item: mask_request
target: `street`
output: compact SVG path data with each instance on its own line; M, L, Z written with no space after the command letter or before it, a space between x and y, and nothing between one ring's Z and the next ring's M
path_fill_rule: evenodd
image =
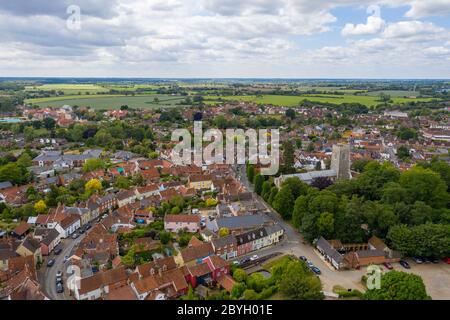
M38 273L39 282L41 283L43 290L51 300L71 300L68 290L66 286L66 279L65 277L68 265L68 263L64 264L64 257L66 256L70 257L74 248L83 238L86 234L82 234L75 240L70 237L62 240L58 247L62 248L62 252L58 255L54 255L54 252L49 256L45 258L42 266ZM56 291L56 273L61 270L63 273L64 286L65 288L64 293L58 294ZM51 267L47 267L47 262L51 259L55 259L55 264Z

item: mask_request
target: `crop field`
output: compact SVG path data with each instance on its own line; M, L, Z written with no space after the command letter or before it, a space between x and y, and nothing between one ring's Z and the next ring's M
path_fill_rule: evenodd
M136 96L114 95L86 95L84 96L74 96L58 97L34 99L28 99L25 103L37 105L41 107L58 107L66 105L85 107L90 107L96 109L119 109L122 105L127 105L131 108L154 108L168 106L174 106L184 100L186 98L181 96L161 95L142 95ZM158 100L154 101L156 97Z
M309 94L311 95L293 96L269 95L254 96L256 95L240 96L205 96L206 103L211 104L217 103L221 99L225 101L242 101L253 102L259 104L270 104L284 106L295 106L305 100L308 100L313 102L338 104L349 103L359 103L368 106L373 106L381 103L379 97L373 96L338 95L324 94ZM401 104L414 101L417 102L429 102L433 100L428 98L420 99L400 98L392 97L393 102L397 104Z
M27 91L52 91L52 90L64 92L65 95L69 95L73 94L74 95L79 93L84 94L88 93L93 94L104 92L108 92L110 90L99 85L91 84L44 84L46 85L34 86L28 86L24 89Z
M411 91L395 90L384 90L382 91L373 91L365 93L362 93L363 95L379 97L381 93L382 94L386 94L391 96L392 97L402 97L419 96L420 94L420 92Z

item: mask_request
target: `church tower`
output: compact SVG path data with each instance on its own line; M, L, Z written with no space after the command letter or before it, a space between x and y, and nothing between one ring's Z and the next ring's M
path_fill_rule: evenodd
M336 176L338 180L348 180L351 178L350 167L350 145L346 144L338 144L333 146L331 164L331 169L336 172Z

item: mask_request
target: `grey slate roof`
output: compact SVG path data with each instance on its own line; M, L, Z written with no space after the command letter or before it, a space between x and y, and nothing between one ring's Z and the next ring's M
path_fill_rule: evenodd
M238 229L241 228L245 229L249 229L264 225L268 220L264 215L260 214L253 215L249 215L232 217L224 217L216 219L218 228Z
M338 251L334 249L328 241L322 237L320 237L316 244L316 247L320 249L328 256L338 263L341 263L344 259L344 258Z
M359 250L361 251L357 251L357 253L358 257L363 258L374 257L385 256L385 252L381 250Z
M49 229L45 237L43 238L42 243L43 243L48 246L49 245L59 236L59 232L55 229Z
M0 182L0 190L1 190L12 187L13 186L11 182L7 181L3 181L5 182Z
M278 224L277 224L270 226L266 226L265 228L268 235L273 234L274 234L283 230L285 230Z
M236 236L237 243L238 245L242 245L251 242L268 236L265 228L263 227L264 228L259 228Z
M219 248L224 247L230 245L236 244L237 242L236 238L234 235L230 235L224 237L212 239L212 241L211 241L214 247L215 248Z

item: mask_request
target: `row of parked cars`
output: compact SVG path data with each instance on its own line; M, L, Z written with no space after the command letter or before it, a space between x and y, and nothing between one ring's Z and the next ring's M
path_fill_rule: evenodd
M317 267L310 261L304 256L300 256L299 259L303 261L304 261L311 271L317 275L321 275L321 270Z

